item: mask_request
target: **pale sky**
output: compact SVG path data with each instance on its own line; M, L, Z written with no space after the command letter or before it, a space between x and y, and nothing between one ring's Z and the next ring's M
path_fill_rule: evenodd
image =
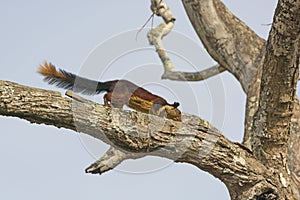
M8 80L25 85L64 92L65 91L48 85L42 81L42 77L36 73L39 64L49 60L60 68L92 78L118 79L124 77L144 85L148 89L166 97L169 101L180 100L182 110L187 113L197 114L211 122L215 126L230 140L240 142L242 138L244 118L245 96L239 84L228 72L203 82L195 83L180 83L160 79L162 69L159 60L152 47L147 44L145 31L140 33L136 42L134 35L151 14L150 1L140 0L122 1L112 0L108 1L48 0L41 1L1 0L0 5L0 22L1 26L0 37L0 80ZM50 126L31 124L26 121L15 118L0 117L0 156L2 160L0 168L0 199L29 199L34 200L47 199L113 199L149 200L156 199L230 199L224 184L217 179L191 165L185 164L175 164L169 160L157 158L146 158L141 160L124 162L118 168L100 176L85 174L84 169L101 156L108 147L107 145L87 136L64 129L58 129ZM204 50L187 17L180 1L165 0L177 18L173 33L167 37L165 45L170 51L171 57L178 70L192 71L195 67L199 70L212 66L214 62ZM225 0L225 4L241 19L263 38L267 38L270 26L262 25L271 23L276 2L269 0L262 1L258 0L241 1ZM161 18L155 17L154 26L161 22ZM93 99L101 102L102 96ZM94 70L100 70L95 76Z

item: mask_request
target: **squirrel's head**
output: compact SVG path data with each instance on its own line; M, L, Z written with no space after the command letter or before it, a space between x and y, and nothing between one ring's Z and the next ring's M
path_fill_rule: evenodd
M175 102L170 106L174 106L172 107L176 108L181 104L179 102Z

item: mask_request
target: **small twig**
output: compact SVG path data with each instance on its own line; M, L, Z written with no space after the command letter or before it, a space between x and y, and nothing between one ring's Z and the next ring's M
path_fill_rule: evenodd
M152 27L153 25L153 21L155 13L153 12L151 15L143 25L138 31L136 34L135 40L137 41L138 35L145 27L152 18Z
M151 22L151 29L153 29L154 23L154 12L153 15Z
M260 24L263 26L269 26L273 24L271 23L267 23L269 24Z

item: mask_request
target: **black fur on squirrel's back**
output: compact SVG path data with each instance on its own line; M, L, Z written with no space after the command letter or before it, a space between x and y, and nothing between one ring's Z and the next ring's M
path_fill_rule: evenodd
M56 70L55 66L51 63L46 62L44 65L40 65L39 70L38 68L38 73L42 74L45 78L43 79L50 84L55 85L58 87L74 91L74 92L83 93L81 94L91 95L98 94L102 92L110 92L114 89L114 85L118 80L111 81L105 82L100 82L81 77L74 74L61 69L57 70Z

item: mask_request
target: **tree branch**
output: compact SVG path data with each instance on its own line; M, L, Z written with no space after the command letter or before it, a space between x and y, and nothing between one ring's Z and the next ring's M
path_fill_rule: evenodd
M164 48L162 41L162 38L168 34L170 32L174 25L174 21L170 21L172 22L164 23L160 24L157 28L153 29L151 29L148 33L148 40L151 45L154 45L157 52L163 64L164 68L164 74L166 74L169 72L175 71L173 64Z
M0 114L6 116L13 116L28 120L33 123L42 123L58 127L62 127L87 134L103 141L108 144L116 146L119 150L110 149L104 156L102 160L98 161L86 170L90 173L100 173L114 167L127 157L123 152L137 153L137 156L150 155L160 156L171 159L177 162L184 162L192 164L203 170L208 172L223 181L228 187L233 199L248 199L255 198L260 195L264 195L267 190L276 196L280 196L275 186L277 182L264 166L253 156L251 152L241 145L233 143L228 140L217 130L206 121L195 116L187 115L183 115L182 122L173 121L154 116L128 111L122 111L118 109L111 109L95 103L77 102L63 97L57 92L50 91L28 87L5 81L0 81ZM251 190L248 186L253 186Z
M164 48L162 40L163 37L170 33L174 25L175 17L165 3L161 0L151 0L151 8L154 14L162 17L165 23L160 24L157 28L151 29L148 33L148 39L150 44L155 46L155 48L162 62L164 69L164 74L162 75L162 79L167 79L181 81L199 81L204 80L211 77L223 72L227 70L223 66L217 65L205 70L197 72L184 72L176 71L172 62Z
M245 125L245 132L244 143L251 148L255 146L256 155L265 161L275 174L277 174L282 186L290 189L290 182L288 164L292 170L294 184L293 188L299 188L299 177L296 169L300 159L296 156L299 142L300 141L296 130L300 127L299 122L299 116L296 115L297 109L293 109L294 96L296 83L294 78L298 77L299 57L299 17L299 2L285 2L277 8L278 12L275 13L275 19L279 19L278 28L281 35L285 27L279 24L286 24L290 28L286 33L290 34L281 38L275 37L270 43L270 37L267 45L265 48L265 41L259 37L243 23L238 19L218 0L212 0L208 1L200 0L193 1L183 0L183 3L194 27L200 38L210 54L220 65L235 75L240 82L244 90L247 94L247 103ZM175 80L195 80L195 75L197 76L200 72L189 74L182 72L175 72L174 68L165 68L165 72L162 78L169 78ZM272 70L269 66L278 64L282 66L291 66L291 64L283 60L291 60L296 71ZM273 42L276 45L271 48L271 55L275 50L279 56L281 49L288 47L293 48L286 52L278 59L273 59L270 55L270 46ZM273 100L280 103L275 105L265 100L271 96L260 97L261 93L270 94L270 90L276 94ZM173 66L168 57L162 57L158 51L164 65ZM273 78L280 80L285 83L285 87L276 87L277 83ZM268 122L268 115L279 119L277 120ZM262 88L266 89L264 92L260 91L262 74L266 78L262 80ZM291 128L288 127L294 112L293 121ZM268 89L264 87L270 83L274 85ZM276 163L275 157L280 158L281 163ZM285 80L290 71L291 79ZM285 103L287 110L280 110ZM293 38L296 43L289 44ZM274 19L273 29L277 23ZM291 153L288 160L287 152ZM288 58L288 55L293 55L293 58ZM292 138L297 140L291 143ZM289 136L291 136L289 142L287 143ZM269 57L265 59L266 53ZM285 13L289 13L287 17ZM272 60L277 62L274 64ZM277 134L281 134L279 138ZM269 140L266 144L265 140ZM290 190L287 194L291 194ZM295 102L299 103L296 99Z
M300 119L300 103L298 99L295 100L295 101L293 114L291 122L291 131L288 146L288 166L292 176L291 184L292 184L293 191L298 200L299 198L300 200L300 190L299 192L300 184L300 153L299 155L300 149Z
M115 168L117 166L122 162L125 160L130 159L135 159L140 158L144 156L144 154L141 154L126 152L121 151L114 147L110 147L110 149L103 155L101 159L98 160L92 164L85 170L87 174L88 173L97 174L101 174Z
M260 66L262 62L261 61L264 55L262 52L265 42L246 25L228 10L220 0L197 0L193 1L187 0L182 0L183 4L193 26L199 37L209 53L218 63L229 71L238 79L244 90L247 93L249 86L258 66Z
M173 22L169 22L168 24L164 23L163 23L156 28L155 29L151 29L148 33L148 39L151 45L154 45L159 56L162 62L164 69L164 74L162 75L162 79L167 79L181 81L199 81L204 80L221 73L227 70L223 66L217 65L199 72L184 72L176 71L172 62L164 48L162 41L162 38L168 34L173 26Z
M227 70L223 67L219 65L215 65L215 66L209 68L201 71L195 72L190 72L172 71L168 71L163 74L162 79L166 79L180 81L200 81L205 80L209 78L219 74Z
M299 76L300 50L300 37L299 33L300 27L300 1L294 1L292 5L289 0L280 0L276 9L272 26L266 48L266 55L262 69L260 89L258 105L258 109L254 116L253 126L254 125L251 144L254 152L257 157L280 178L283 189L287 190L291 189L290 182L290 173L287 162L289 157L288 152L288 141L292 132L291 125L292 116L293 116L296 88ZM292 194L288 190L287 194ZM287 21L290 23L285 23Z

